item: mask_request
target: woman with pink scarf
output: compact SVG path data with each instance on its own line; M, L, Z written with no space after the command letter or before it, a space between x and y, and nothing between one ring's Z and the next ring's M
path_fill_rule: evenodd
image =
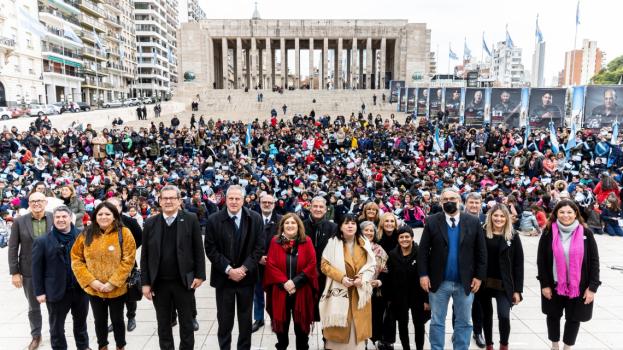
M575 344L581 322L589 321L592 317L593 303L596 291L601 283L599 279L599 259L597 245L591 230L585 225L577 205L572 200L561 200L555 206L549 221L540 239L537 254L538 279L540 282L542 295L541 299L542 311L547 317L548 338L552 343L551 348L556 350L560 349L560 321L564 312L566 321L565 322L563 338L563 349L570 349Z

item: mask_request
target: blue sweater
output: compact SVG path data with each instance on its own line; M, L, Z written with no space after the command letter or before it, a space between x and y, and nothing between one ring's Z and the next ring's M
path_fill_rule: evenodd
M444 281L458 282L459 283L461 282L459 272L459 250L460 238L459 227L458 225L454 228L448 227L448 255L445 268L444 275Z

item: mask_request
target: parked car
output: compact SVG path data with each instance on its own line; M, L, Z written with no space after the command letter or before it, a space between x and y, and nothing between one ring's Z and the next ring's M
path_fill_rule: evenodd
M143 102L138 98L129 98L131 99L127 99L125 102L127 106L137 106L141 104Z
M7 107L0 107L0 119L3 120L8 120L12 118L12 111Z
M143 97L142 100L143 103L146 104L150 104L154 103L154 100L150 97Z
M0 107L0 119L5 120L17 118L21 117L29 113L29 109L23 109L20 107L12 106L14 107Z
M51 105L35 104L31 104L29 107L29 114L30 116L34 116L51 115L56 114L56 109Z
M91 106L88 103L80 101L81 102L75 102L75 105L76 103L80 110L81 111L87 111L87 112L91 110Z
M125 101L117 100L112 100L114 101L104 102L102 107L107 108L122 107L126 105L124 102Z

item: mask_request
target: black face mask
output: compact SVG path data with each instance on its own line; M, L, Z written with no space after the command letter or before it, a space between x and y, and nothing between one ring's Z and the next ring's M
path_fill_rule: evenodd
M445 213L449 214L453 214L457 211L458 207L457 208L457 203L453 202L446 202L444 203L443 204L443 209Z

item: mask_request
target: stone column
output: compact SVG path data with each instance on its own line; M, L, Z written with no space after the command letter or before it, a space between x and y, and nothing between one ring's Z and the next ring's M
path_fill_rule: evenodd
M372 84L373 64L372 44L372 40L371 38L367 38L366 49L366 89L372 89Z
M286 88L287 80L287 72L286 53L285 38L281 38L280 41L281 66L281 87L285 89Z
M327 79L328 71L328 38L325 37L323 40L323 44L322 63L322 80L321 78L322 85L321 89L327 89L328 77Z
M338 89L342 89L343 87L342 66L342 60L343 42L343 38L339 37L341 38L338 38L337 47L336 61L337 61L336 67L335 78L335 88Z
M401 52L400 50L401 40L402 39L398 38L395 40L394 53L394 65L393 80L401 80L402 73L400 68L401 64Z
M228 65L228 45L227 40L226 38L222 38L222 79L223 77L222 85L223 83L222 88L225 89L229 89L229 84L228 80L229 76Z
M313 89L313 84L314 64L314 40L313 38L309 38L309 75L308 79L309 89Z
M238 89L242 89L245 82L242 75L242 60L243 62L242 53L242 42L240 37L236 37L236 76L235 87Z
M214 83L213 85L214 79L214 56L212 38L207 35L205 39L207 60L205 68L206 78L208 89L213 89Z
M357 66L357 60L359 56L357 46L357 38L353 38L353 40L351 52L351 57L352 61L351 66L351 83L350 85L351 89L356 88L358 88L357 84L358 78L358 74L359 70Z
M299 89L300 87L300 52L299 39L297 36L294 40L295 48L295 60L294 65L295 63L295 71L294 88Z
M256 42L256 40L253 36L251 39L250 63L250 78L251 76L250 83L250 88L255 88L258 84L258 52Z
M379 55L380 53L380 64L379 89L385 89L385 82L386 60L386 38L383 37L381 40L381 45Z
M274 84L274 64L270 38L266 38L266 61L265 61L267 76L269 81L263 81L264 88L271 90Z

